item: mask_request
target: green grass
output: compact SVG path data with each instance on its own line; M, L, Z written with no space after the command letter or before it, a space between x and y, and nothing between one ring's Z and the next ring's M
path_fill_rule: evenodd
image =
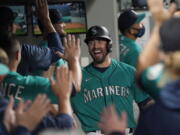
M19 30L16 31L16 35L22 35L27 34L27 32L19 29Z

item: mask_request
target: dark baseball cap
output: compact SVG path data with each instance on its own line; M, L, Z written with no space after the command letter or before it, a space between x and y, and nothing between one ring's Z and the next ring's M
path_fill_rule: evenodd
M160 29L160 33L161 45L161 49L165 52L169 52L180 51L180 27L179 29L180 25L180 18L176 17L174 18L172 18L163 23Z
M9 24L11 24L15 21L14 20L16 17L12 10L9 8L4 6L0 6L0 25Z
M59 10L55 9L49 9L49 14L52 24L61 23L62 23L62 15Z
M130 28L133 24L137 24L141 22L145 17L145 13L137 14L134 10L128 9L121 13L118 19L118 27L121 32L124 33L124 31Z

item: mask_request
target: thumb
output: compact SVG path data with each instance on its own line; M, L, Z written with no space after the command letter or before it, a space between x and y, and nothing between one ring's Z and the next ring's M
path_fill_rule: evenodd
M60 58L64 58L64 54L58 51L57 51L54 53L60 57Z

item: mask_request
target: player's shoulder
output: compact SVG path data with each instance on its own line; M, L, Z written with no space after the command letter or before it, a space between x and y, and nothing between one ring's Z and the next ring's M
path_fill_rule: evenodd
M113 64L120 68L120 69L132 72L135 72L136 70L134 67L123 62L119 61L115 59L112 59L112 64Z
M88 69L92 67L92 63L91 63L86 66L81 68L82 72L87 72Z

